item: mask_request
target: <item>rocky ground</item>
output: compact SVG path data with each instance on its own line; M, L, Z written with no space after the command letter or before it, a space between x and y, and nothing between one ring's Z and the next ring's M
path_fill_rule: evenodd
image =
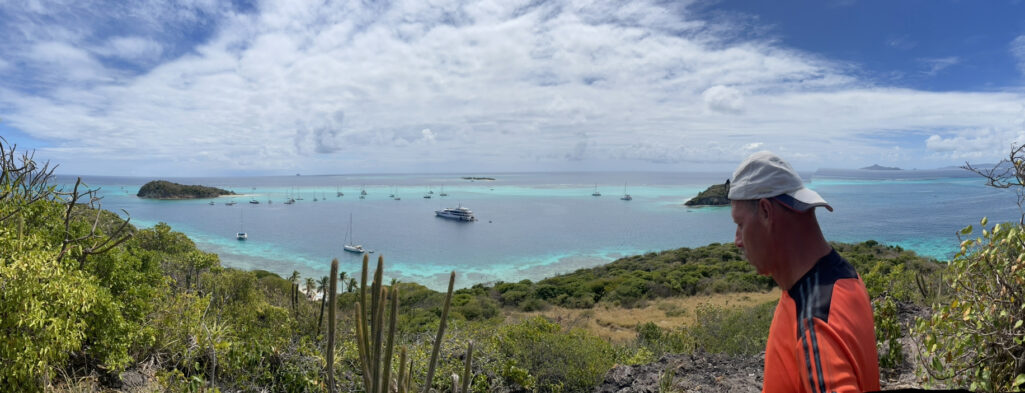
M607 373L604 382L594 391L598 393L685 392L761 392L762 383L763 355L744 357L718 354L697 353L667 355L653 363L634 366L617 366Z

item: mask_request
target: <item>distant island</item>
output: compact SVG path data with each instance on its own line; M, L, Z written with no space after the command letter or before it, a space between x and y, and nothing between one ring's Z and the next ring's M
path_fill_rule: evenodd
M731 201L727 198L729 190L729 179L725 183L713 185L701 192L695 197L685 202L685 206L716 206L729 205Z
M891 167L881 166L877 164L867 167L860 168L860 169L865 170L902 170L901 168L895 167Z
M495 178L487 177L462 177L462 179L467 180L483 180L492 181L496 180Z
M198 185L184 185L162 180L155 180L149 182L142 186L137 194L137 197L152 199L188 199L215 198L222 195L235 195L235 192L217 188Z

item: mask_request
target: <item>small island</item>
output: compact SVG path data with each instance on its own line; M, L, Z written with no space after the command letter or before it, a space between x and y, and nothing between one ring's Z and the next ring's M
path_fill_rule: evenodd
M728 195L730 184L728 179L725 183L712 185L705 190L701 192L695 197L685 202L685 206L717 206L730 205L730 200L728 199Z
M492 181L496 180L495 178L487 177L462 177L462 179L467 180L475 181L477 180L481 180Z
M217 188L198 185L184 185L162 180L155 180L149 182L142 186L137 194L137 197L151 199L164 199L169 200L186 199L215 198L222 195L235 195L235 192Z
M865 170L901 170L901 168L895 167L891 167L881 166L877 164L874 164L874 165L867 167L860 168L860 169Z

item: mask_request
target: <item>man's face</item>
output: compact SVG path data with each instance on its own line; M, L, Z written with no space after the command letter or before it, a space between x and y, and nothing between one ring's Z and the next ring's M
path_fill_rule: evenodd
M749 263L754 266L759 274L766 275L770 274L767 255L768 247L769 229L763 220L759 219L758 210L760 201L731 201L731 216L737 226L734 244L742 250Z

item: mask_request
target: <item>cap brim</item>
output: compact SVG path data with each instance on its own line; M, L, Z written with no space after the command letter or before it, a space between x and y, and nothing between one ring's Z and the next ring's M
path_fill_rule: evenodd
M819 194L812 190L807 188L802 188L795 191L783 194L775 198L792 209L800 212L804 212L815 207L824 207L832 213L833 209Z

